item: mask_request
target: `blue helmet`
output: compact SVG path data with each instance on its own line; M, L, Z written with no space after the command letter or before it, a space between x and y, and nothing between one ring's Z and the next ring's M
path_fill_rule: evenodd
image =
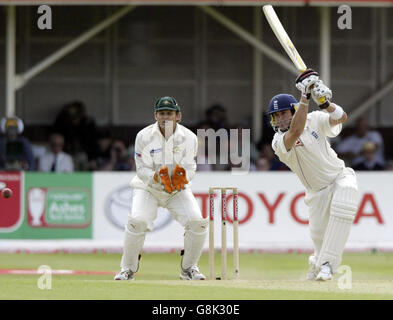
M292 115L296 112L298 102L292 95L288 94L279 94L274 96L271 100L269 104L269 109L268 113L270 116L270 122L274 130L277 132L279 128L278 127L275 120L274 113L281 111L287 110L291 110L292 114Z

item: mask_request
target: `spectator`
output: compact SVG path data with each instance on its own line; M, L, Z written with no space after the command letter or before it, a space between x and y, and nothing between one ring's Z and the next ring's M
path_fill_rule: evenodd
M61 134L57 133L53 133L50 137L49 141L49 145L50 149L44 155L40 157L39 162L39 171L48 172L68 173L74 171L74 166L72 157L68 153L63 152L64 142L64 138Z
M270 144L271 143L267 143L262 145L259 158L266 158L270 164L271 165L269 170L276 171L284 171L288 170L288 168L285 164L281 162L275 154Z
M55 119L54 128L56 131L63 135L65 142L64 151L70 154L74 157L77 166L77 170L83 170L87 168L88 159L91 159L94 147L97 139L96 132L96 125L94 119L86 115L86 107L81 101L76 101L65 105Z
M35 166L34 157L31 145L28 139L21 135L22 134L24 127L22 120L17 117L9 117L7 118L3 118L0 123L2 135L0 138L0 169L7 170L22 170L31 171L35 170Z
M135 153L135 146L132 144L131 143L127 150L128 156L128 162L130 166L130 170L132 171L136 171Z
M34 167L38 170L39 166L39 162L41 157L47 152L47 143L36 142L31 144L32 148L33 155L34 159Z
M104 130L99 132L97 136L97 140L94 147L89 165L89 169L94 171L95 170L102 170L110 164L111 158L111 154L112 138L109 130Z
M256 171L267 171L271 170L272 165L270 160L267 158L263 156L262 156L258 158L256 162Z
M251 171L256 170L255 164L258 158L258 151L255 145L251 140L250 129L245 129L243 125L240 124L236 125L234 131L232 128L230 131L229 159L230 161L235 160L237 163L241 158L242 162L236 165L232 163L232 168L240 168ZM234 139L236 136L233 132L237 133L237 138L238 139ZM248 130L248 134L246 134L246 130Z
M386 170L392 171L393 169L393 159L389 159L387 162L386 166Z
M213 171L227 171L231 169L229 149L229 139L222 139L217 137L216 152L215 162L213 159ZM209 154L209 158L211 158L210 152Z
M214 104L207 109L205 113L206 117L206 120L205 120L209 127L215 130L224 129L228 130L229 128L229 124L227 116L227 112L225 108L222 105L218 104Z
M384 144L383 139L380 133L374 130L369 130L367 118L362 117L357 120L355 133L344 139L339 143L337 144L336 151L341 158L345 161L347 165L351 166L355 166L362 161L362 156L361 154L364 144L368 142L374 142L377 148L376 151L375 160L380 164L385 165L384 152Z
M363 147L362 150L362 159L357 165L353 166L354 171L355 170L383 170L386 168L383 164L378 161L376 151L377 153L377 145L373 142L366 142Z
M202 134L197 131L198 143L197 168L206 171L224 171L230 169L229 160L229 156L228 137L226 131L222 132L218 132L212 128L208 122L203 122L198 125L198 129L203 130ZM222 157L220 157L221 151L223 152Z
M274 131L271 130L270 117L270 115L263 113L262 119L262 123L263 127L262 126L263 132L262 130L263 133L260 138L257 144L257 149L260 150L261 150L263 145L265 144L269 144L270 145L274 135Z
M198 131L196 132L198 140L197 162L197 171L212 171L213 167L211 163L209 163L209 153L208 142L208 138L201 135L198 135ZM201 130L205 130L209 129L209 125L205 122L201 122L197 127L197 129ZM215 154L215 149L214 152Z
M211 151L208 145L208 158L214 162L212 167L214 171L223 171L230 170L231 166L229 162L229 146L228 139L221 139L219 136L223 134L218 130L223 129L229 134L229 123L227 115L227 111L222 105L218 104L212 104L205 112L206 117L205 122L207 124L207 128L214 130L216 135L216 146L215 155L212 149ZM225 163L224 159L228 159L227 163ZM213 160L215 156L216 161Z
M130 171L131 169L128 152L126 147L123 141L119 140L113 140L115 141L111 144L110 153L110 161L105 165L100 168L100 170L105 171L103 170L110 171Z

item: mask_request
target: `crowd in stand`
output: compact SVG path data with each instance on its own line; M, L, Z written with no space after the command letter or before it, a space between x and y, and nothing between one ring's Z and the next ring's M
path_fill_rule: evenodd
M135 171L134 150L131 139L127 142L120 138L112 135L110 130L102 130L98 128L93 118L87 115L85 105L80 102L73 102L64 106L56 117L51 132L45 145L36 144L28 140L23 134L23 123L18 117L3 118L1 122L0 149L0 170L21 170L64 173L78 171ZM256 145L252 141L252 133L242 124L231 124L228 118L226 109L222 105L216 104L205 110L205 119L193 128L199 139L199 149L197 159L198 171L223 171L238 167L251 171L282 171L289 170L275 155L271 147L271 141L274 133L270 126L266 115L263 120L264 125L262 138ZM337 138L331 142L333 147L341 159L349 166L356 170L393 170L393 161L385 159L384 141L381 134L377 131L369 128L367 118L362 117L357 120L354 133L341 139ZM212 129L213 134L220 132L225 134L228 139L221 139L215 138L215 144L208 143L208 135L197 135L201 129L208 133L208 129ZM249 166L245 168L239 159L250 159ZM244 143L250 143L249 147L244 147Z
M44 145L32 142L23 136L23 123L18 117L3 118L1 123L0 150L0 170L21 170L64 173L78 171L126 171L135 170L133 146L127 147L126 142L119 138L112 136L110 131L98 129L93 118L87 115L85 105L80 102L73 102L64 106L56 117L47 141Z

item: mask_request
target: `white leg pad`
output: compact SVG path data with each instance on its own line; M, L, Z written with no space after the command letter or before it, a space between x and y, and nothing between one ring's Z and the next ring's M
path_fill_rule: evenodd
M142 249L145 239L147 228L147 224L143 221L134 219L129 216L127 225L125 227L125 235L123 253L120 266L122 270L127 269L127 268L134 272L138 271L139 263L139 255Z
M207 235L208 229L208 218L200 220L193 220L188 222L185 227L184 242L184 254L182 260L182 268L187 269L193 266L196 266L199 260L204 244Z
M322 247L316 263L318 269L323 263L328 262L331 264L333 273L335 273L341 262L343 251L349 235L351 226L357 212L358 198L358 192L356 188L350 187L343 187L338 189L333 197L331 205L331 211L329 221L323 239Z

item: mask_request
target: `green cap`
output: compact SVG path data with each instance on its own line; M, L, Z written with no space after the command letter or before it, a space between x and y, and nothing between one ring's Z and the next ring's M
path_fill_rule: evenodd
M171 110L180 112L180 108L177 102L174 98L167 96L166 97L162 97L160 98L156 101L154 109L155 109L155 112L162 110Z

